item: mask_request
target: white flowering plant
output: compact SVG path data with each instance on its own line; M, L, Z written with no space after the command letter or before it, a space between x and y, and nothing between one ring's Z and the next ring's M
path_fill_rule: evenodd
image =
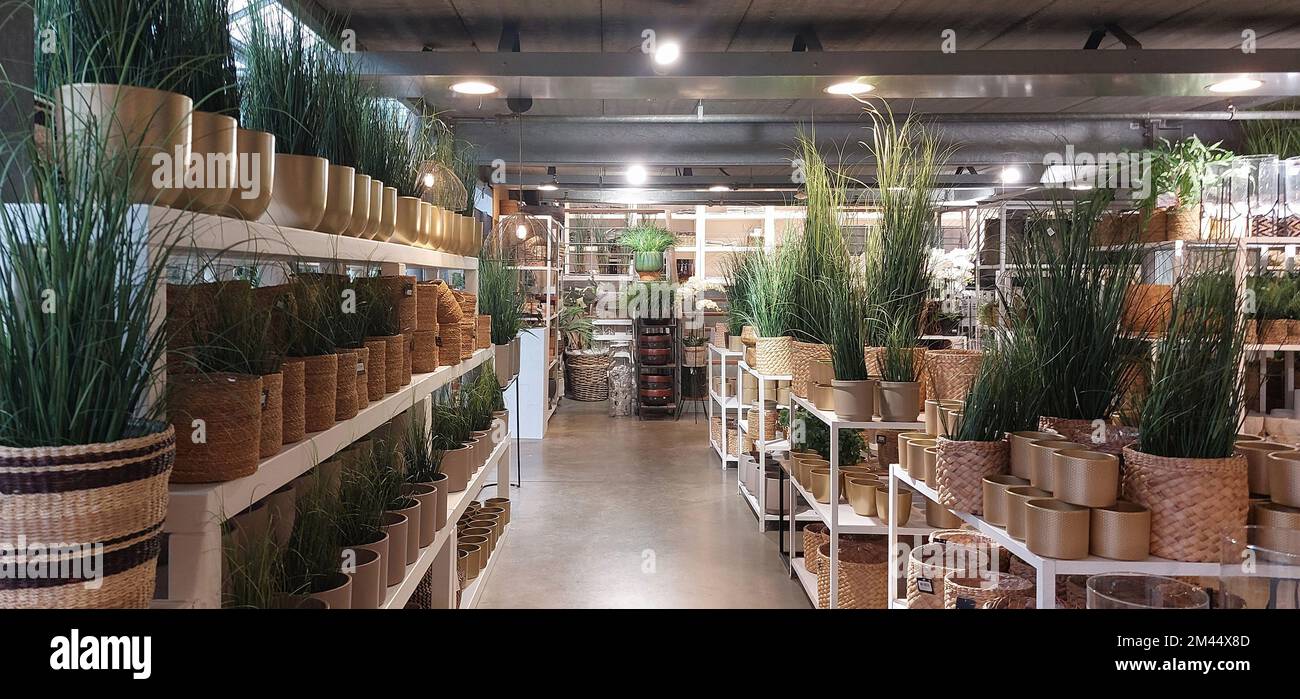
M946 251L941 248L932 248L930 252L929 265L939 300L959 296L966 287L973 279L974 266L972 249L966 248L956 248Z

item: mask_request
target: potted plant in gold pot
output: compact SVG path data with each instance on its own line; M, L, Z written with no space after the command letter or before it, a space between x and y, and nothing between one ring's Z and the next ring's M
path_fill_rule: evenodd
M794 280L791 262L793 257L789 252L778 251L770 253L757 254L751 263L748 287L748 301L743 311L745 324L753 327L755 334L755 360L753 368L760 374L773 375L788 375L791 369L790 354L792 338L786 334L791 310L789 292Z
M858 268L851 266L840 277L815 280L828 296L830 312L823 325L821 335L831 347L834 378L832 382L832 392L836 415L842 420L855 421L870 421L873 416L877 381L869 377L863 349L868 340L872 309L868 303L863 277Z
M915 421L920 413L920 386L914 349L916 338L911 334L910 324L896 321L892 323L885 340L885 345L879 352L879 361L881 372L879 411L883 421Z

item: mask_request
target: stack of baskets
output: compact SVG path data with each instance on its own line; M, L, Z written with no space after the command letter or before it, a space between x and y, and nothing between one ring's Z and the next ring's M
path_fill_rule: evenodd
M465 291L455 291L454 294L460 306L462 314L461 327L461 338L459 360L465 360L471 358L475 350L477 331L476 309L477 299L476 295Z
M776 402L768 400L765 407L756 402L749 406L746 416L748 432L744 436L744 451L748 452L753 450L758 439L763 436L768 442L776 441L777 437L777 412Z
M438 366L448 366L457 364L460 360L461 334L461 326L464 316L461 306L450 287L442 280L434 282L437 290L437 328Z
M434 282L419 282L416 286L416 326L412 340L412 368L415 373L428 373L436 370L439 366L437 345L438 325L437 299L438 289Z
M610 356L608 352L587 351L566 351L567 372L569 379L569 394L575 400L587 402L602 401L609 398L608 371L610 367Z
M492 346L491 332L492 330L492 316L480 314L476 318L477 322L476 333L476 349L486 349Z
M739 432L734 419L728 419L727 424L727 441L728 451L733 455L738 455L740 451ZM710 434L713 441L721 448L723 436L722 426L723 420L721 416L714 416L710 421Z

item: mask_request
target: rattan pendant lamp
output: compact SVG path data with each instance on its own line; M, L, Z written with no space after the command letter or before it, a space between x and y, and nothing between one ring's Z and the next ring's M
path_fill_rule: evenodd
M493 231L493 245L504 254L522 264L526 264L527 250L539 239L543 240L547 233L547 226L541 218L520 212L499 216ZM522 166L523 132L521 115L516 114L519 131L519 201L523 201L523 183Z

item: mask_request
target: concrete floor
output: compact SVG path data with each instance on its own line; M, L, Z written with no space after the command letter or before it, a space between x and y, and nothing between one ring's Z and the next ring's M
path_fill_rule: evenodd
M777 554L775 532L760 533L751 510L736 493L736 469L722 471L708 443L706 418L683 415L680 421L607 417L607 404L566 401L553 417L545 440L523 442L523 488L511 488L512 512L510 530L481 597L478 608L811 608L797 581L789 579Z

